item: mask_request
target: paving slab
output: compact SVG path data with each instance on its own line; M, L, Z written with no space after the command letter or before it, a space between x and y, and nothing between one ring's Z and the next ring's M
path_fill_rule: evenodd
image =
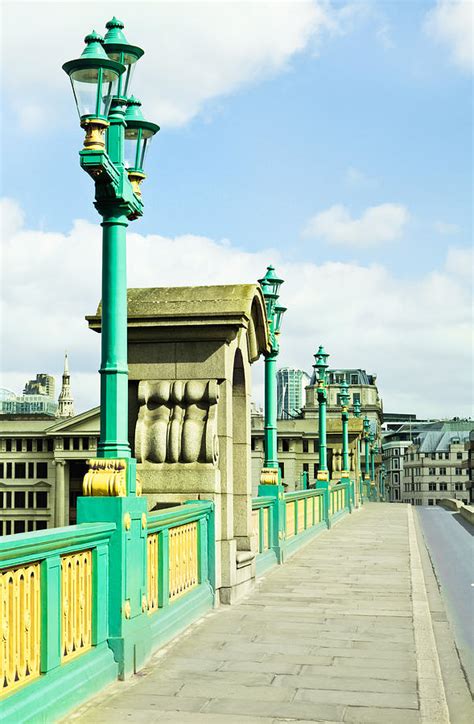
M75 720L94 724L129 721L237 724L265 724L281 722L364 722L378 724L449 722L444 689L426 601L423 573L419 563L418 542L409 505L367 504L360 513L348 516L330 531L321 534L293 556L284 566L276 567L259 580L256 588L241 604L212 611L157 654L142 672L128 681L114 683L93 700L68 716L68 723Z

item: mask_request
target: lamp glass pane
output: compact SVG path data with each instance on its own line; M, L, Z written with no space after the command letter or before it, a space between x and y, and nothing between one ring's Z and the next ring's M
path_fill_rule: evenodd
M138 129L126 129L125 141L124 148L124 164L126 168L135 168L136 156L138 133Z
M148 137L145 135L145 131L143 131L142 140L142 144L140 162L140 167L143 171L144 168L145 158L147 154L149 146L150 146L152 136Z
M97 87L99 79L99 68L87 68L75 71L70 76L74 95L80 117L87 116L98 116L106 118L110 107L111 100L118 78L118 74L114 71L107 69L102 69L102 92L99 101L99 107L97 107Z

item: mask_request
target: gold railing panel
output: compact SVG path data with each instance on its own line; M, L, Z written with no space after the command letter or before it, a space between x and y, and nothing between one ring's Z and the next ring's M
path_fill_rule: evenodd
M171 528L169 532L169 598L171 602L198 585L198 533L197 522L187 524Z
M294 503L295 502L291 501L286 503L286 537L289 538L295 535L295 512Z
M92 553L90 549L76 553L61 556L61 658L63 662L71 659L85 652L91 648L92 618Z
M41 613L40 577L40 563L31 563L20 567L10 568L0 572L0 622L2 626L0 633L0 680L1 684L0 697L29 682L40 675Z
M263 549L266 550L269 548L269 508L264 508L263 511Z
M298 533L304 531L305 527L305 503L304 499L297 500L297 529Z
M148 613L152 613L158 609L158 533L147 535L147 601Z
M314 512L315 498L311 497L307 499L307 526L308 528L313 526L314 524Z

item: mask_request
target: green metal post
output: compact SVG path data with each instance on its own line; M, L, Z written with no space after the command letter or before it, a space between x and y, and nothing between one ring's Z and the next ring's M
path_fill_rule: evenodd
M264 468L278 469L277 440L277 389L276 366L277 352L273 352L265 357L265 373L264 428L264 435L265 457Z
M102 352L100 372L101 382L100 439L98 446L98 457L130 458L130 449L128 438L128 378L127 355L127 291L126 268L126 231L128 220L120 205L110 205L106 212L101 204L103 212L103 256L102 279L102 315L101 348Z
M318 480L329 480L327 460L327 445L326 416L327 394L326 379L327 359L329 355L325 353L324 349L321 345L314 356L316 361L313 367L316 371L317 375L317 395L319 407L318 413L319 431L319 455Z

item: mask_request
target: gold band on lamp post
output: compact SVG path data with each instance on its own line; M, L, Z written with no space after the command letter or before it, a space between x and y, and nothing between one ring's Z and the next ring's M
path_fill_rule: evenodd
M116 459L96 458L88 461L89 468L89 472L85 475L83 483L83 496L97 496L122 497L126 496L126 459Z

